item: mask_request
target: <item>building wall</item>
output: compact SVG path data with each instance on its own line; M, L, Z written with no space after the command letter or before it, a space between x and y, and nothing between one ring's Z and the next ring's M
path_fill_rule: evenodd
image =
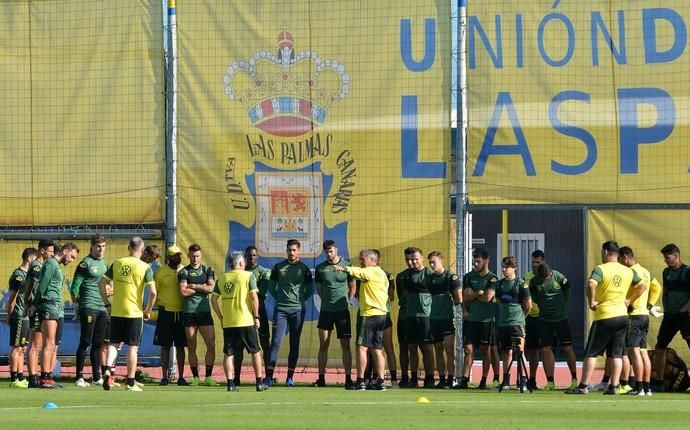
M553 268L563 273L572 285L572 294L569 306L569 316L575 349L579 351L584 350L585 330L584 305L585 301L585 279L589 273L585 263L586 250L585 246L583 212L579 210L551 210L547 211L517 210L509 212L509 233L544 233L546 260ZM485 247L492 257L490 269L500 277L500 265L495 261L497 234L501 233L501 210L471 211L473 218L473 239L484 239L484 245L475 245L475 247ZM520 268L520 274L523 274L531 268Z

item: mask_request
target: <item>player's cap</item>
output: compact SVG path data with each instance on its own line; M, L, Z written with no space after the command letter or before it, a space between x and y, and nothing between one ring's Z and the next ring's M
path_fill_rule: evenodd
M172 245L167 248L166 253L167 256L173 256L177 254L181 254L182 252L180 248L176 245Z

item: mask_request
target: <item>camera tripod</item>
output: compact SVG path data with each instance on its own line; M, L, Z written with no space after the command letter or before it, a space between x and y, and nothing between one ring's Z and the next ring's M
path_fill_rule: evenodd
M514 362L516 362L517 366L517 384L519 388L520 393L524 392L526 387L531 394L533 392L532 387L528 385L528 368L525 361L524 355L520 349L519 344L512 344L512 357L507 369L504 369L504 374L511 369ZM503 382L499 387L499 392L502 392L503 388Z

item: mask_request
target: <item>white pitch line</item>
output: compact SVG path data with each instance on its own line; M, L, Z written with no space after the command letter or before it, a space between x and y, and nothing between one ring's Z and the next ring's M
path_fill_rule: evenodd
M412 400L410 401L347 401L325 402L255 402L204 404L182 405L176 405L176 408L184 407L189 408L212 407L234 407L257 406L284 406L305 405L320 406L376 405L417 404ZM486 403L495 404L497 399L489 400L431 400L425 405L444 404L481 404ZM534 403L544 404L545 403L557 403L562 404L562 401L546 399L518 400L514 398L510 398L504 397L502 400L529 404ZM121 405L70 405L68 406L59 406L58 409L119 408ZM26 406L28 407L0 407L0 411L30 410L39 409L43 407ZM653 404L666 403L687 403L687 400L681 399L661 399L655 398ZM607 400L587 400L583 399L576 402L579 403L600 403ZM631 398L630 401L645 402L653 400L634 399ZM129 408L138 407L134 405L128 405ZM149 408L149 406L139 406L142 408Z

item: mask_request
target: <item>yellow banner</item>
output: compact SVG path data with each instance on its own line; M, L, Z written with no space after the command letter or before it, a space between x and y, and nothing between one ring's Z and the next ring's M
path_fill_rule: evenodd
M588 270L591 271L596 265L601 263L601 245L608 240L616 240L620 246L628 246L632 248L637 261L662 283L662 271L666 267L660 249L667 244L674 243L679 246L682 255L687 255L690 250L686 249L690 240L690 230L678 227L684 224L690 215L690 211L684 210L590 210L588 216ZM648 343L651 350L655 346L661 320L650 316ZM684 341L679 334L670 345L686 361L690 360L690 354ZM657 306L662 306L660 298ZM588 313L590 321L592 313Z
M0 93L4 95L0 108L0 129L4 130L0 151L0 225L94 224L162 222L165 179L165 133L162 25L162 4L155 1L117 2L91 2L81 0L4 2L0 15Z
M434 1L244 1L210 1L178 3L179 47L179 242L183 247L197 241L205 248L209 261L220 272L228 252L256 244L262 257L260 264L270 267L285 257L286 239L295 238L301 241L302 259L311 267L323 260L322 241L335 240L341 254L357 263L358 250L370 247L380 249L385 269L395 273L404 266L402 251L407 246L420 246L426 253L436 249L447 253L449 232L450 89L451 53L448 2ZM306 320L315 319L318 303L309 303ZM315 351L304 349L306 355L315 356Z
M468 179L471 203L478 204L543 203L685 203L690 190L688 134L689 102L686 78L690 69L690 53L687 48L690 5L684 1L599 0L579 1L517 1L490 0L469 2L467 35L469 124Z

